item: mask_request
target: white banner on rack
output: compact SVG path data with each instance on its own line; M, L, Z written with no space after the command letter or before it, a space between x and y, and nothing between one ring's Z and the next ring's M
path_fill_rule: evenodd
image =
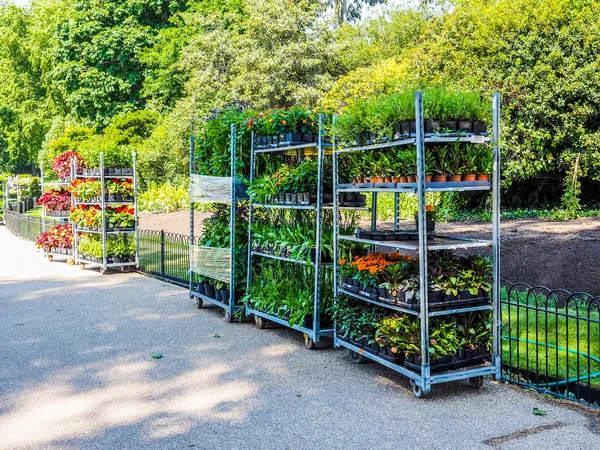
M212 203L219 202L231 202L231 177L217 177L193 174L191 175L191 193L193 202L208 202Z
M195 273L209 277L226 283L230 283L231 274L230 267L230 250L227 248L215 248L209 247L193 246L190 250L191 271Z

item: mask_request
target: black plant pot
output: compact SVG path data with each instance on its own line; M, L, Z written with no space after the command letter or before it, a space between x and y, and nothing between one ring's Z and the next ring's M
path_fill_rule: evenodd
M196 287L197 292L201 295L205 295L206 294L205 287L206 284L204 283L198 283Z
M229 304L230 300L230 295L231 293L229 289L224 289L220 291L221 295L221 301L225 304Z
M485 123L481 121L475 121L473 125L473 132L476 134L487 134L487 127Z
M298 202L301 204L306 205L310 204L310 194L307 192L302 192L304 193L299 193L297 194L298 198Z
M433 233L435 230L435 222L431 221L428 221L426 224L426 231L430 233Z
M293 205L297 205L298 203L298 194L296 193L292 193L291 196L291 202Z
M405 292L404 294L405 298L404 302L410 305L414 305L418 304L418 300L416 296L416 293L412 292Z
M292 202L292 194L290 193L285 193L285 203L287 204L291 204Z
M456 132L458 124L458 120L442 120L440 124L441 129L447 132Z
M470 133L473 132L473 123L471 120L465 119L460 119L462 120L458 120L457 127L457 131L462 132Z
M459 296L461 300L467 300L472 299L474 298L472 294L467 290L463 290L460 294Z
M108 168L110 169L106 169L107 174L110 175L115 175L115 169L113 168Z
M409 135L410 133L410 125L409 121L403 121L400 123L401 127L401 134L404 135Z
M205 286L205 292L207 297L215 299L216 297L216 293L214 285L208 284L208 282Z
M431 303L440 303L444 301L444 293L439 291L428 291L428 302Z
M314 141L314 135L310 133L302 133L302 142L305 143L313 143Z
M388 289L385 287L378 287L378 293L379 297L384 298L388 298Z
M409 123L409 134L416 134L416 120L411 120L407 123Z
M438 132L440 128L440 121L438 120L428 119L426 120L425 121L425 133L432 134L433 134Z

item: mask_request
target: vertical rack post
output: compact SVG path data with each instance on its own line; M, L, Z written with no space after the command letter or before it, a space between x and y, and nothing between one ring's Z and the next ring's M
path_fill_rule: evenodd
M417 163L418 216L419 254L420 288L420 314L421 336L421 386L424 392L430 392L429 329L428 304L428 297L427 244L426 215L425 172L424 122L423 111L423 92L417 91L415 95L416 131Z
M251 199L249 201L249 212L248 221L249 225L248 230L248 252L247 275L247 287L246 292L250 291L252 280L252 238L253 234L252 231L253 209L253 203ZM250 162L249 180L251 184L254 180L255 162L255 149L254 151L255 132L252 130L251 135ZM247 309L247 303L246 306Z
M133 176L134 198L134 237L136 245L135 260L135 265L136 269L139 269L139 236L138 213L138 197L137 174L137 155L135 151L132 151L133 167Z
M500 289L501 262L500 259L500 178L501 174L500 161L500 105L501 99L499 93L494 93L492 101L493 111L492 147L493 155L493 172L492 177L493 205L493 238L493 292L492 296L493 306L493 364L495 364L496 371L495 378L498 379L501 377L501 312Z
M102 267L105 272L107 268L107 253L106 248L107 244L106 223L106 212L105 191L104 168L104 155L102 152L100 155L100 171L101 193L101 200L100 198L102 217L102 238L103 260Z
M398 192L394 192L394 224L393 222L394 231L399 231L400 227L400 193Z
M235 296L235 230L236 196L236 126L232 124L231 127L231 141L230 145L231 155L231 175L230 220L230 290L229 307L228 309L230 318L233 318L235 310L234 300Z
M334 308L336 307L339 293L339 271L338 266L340 257L339 252L338 236L339 234L339 198L337 193L338 167L338 156L335 135L330 138L332 138L332 147L333 151L332 160L333 175L332 179L333 189L333 266L333 286L334 292L333 294ZM337 321L334 321L334 341L337 334ZM335 122L338 114L334 114L332 118L333 125L333 129L335 129Z
M194 153L195 149L195 142L193 125L191 129L190 140L190 161L189 165L190 175L189 200L190 208L190 233L189 242L190 260L191 258L191 252L193 248L195 239L194 236L194 212L193 189L193 182L192 178L194 174L194 161L195 157ZM189 275L189 284L190 296L192 291L193 285L193 281L194 273L190 266Z
M314 301L313 324L313 340L315 343L320 341L320 306L321 256L323 209L322 201L323 193L324 150L323 145L323 137L324 115L320 113L319 118L318 154L318 177L317 188L316 223L315 238L316 246L314 266L315 274Z

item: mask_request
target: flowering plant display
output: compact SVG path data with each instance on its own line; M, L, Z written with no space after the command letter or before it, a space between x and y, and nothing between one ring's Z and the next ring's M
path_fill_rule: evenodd
M102 213L100 205L80 205L71 208L70 220L80 226L93 229L100 229L102 226ZM135 208L123 205L116 207L106 206L106 219L108 227L113 228L132 228L135 224Z
M96 179L89 178L85 179L79 179L71 181L70 185L69 190L73 195L83 201L88 201L92 199L101 195L101 182Z
M71 158L76 157L77 159L77 173L81 175L83 166L81 157L77 152L70 151L63 153L54 159L52 163L52 168L53 170L59 178L63 179L67 178L71 176Z
M124 180L110 179L106 181L106 191L108 195L116 195L133 196L133 185L130 181Z
M71 207L70 220L74 223L80 226L96 229L101 228L102 224L102 213L100 205L79 205L76 207Z
M59 191L50 191L46 192L39 198L37 203L42 206L48 211L66 211L70 209L71 203L71 196L66 190L62 189Z
M57 248L68 249L72 249L73 237L72 229L71 225L58 225L41 234L36 240L35 245L40 248L46 251L50 251Z
M109 227L114 228L130 228L134 227L135 223L135 208L123 205L118 207L107 207L106 211L106 215Z

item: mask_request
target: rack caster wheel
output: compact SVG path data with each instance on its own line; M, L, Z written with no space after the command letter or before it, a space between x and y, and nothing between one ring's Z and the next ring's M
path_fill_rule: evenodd
M351 362L355 364L361 364L365 362L365 360L364 356L357 352L350 350L348 350L348 355Z
M422 389L421 387L417 385L415 381L411 379L410 382L411 389L413 393L413 395L417 398L422 398L426 396L426 394Z
M312 338L311 339L307 333L303 333L304 339L304 345L306 349L312 350L316 349L316 345Z
M72 258L68 258L67 261L66 261L69 266L71 266L75 264L74 260Z
M479 389L483 386L484 382L484 380L483 376L478 376L480 377L468 378L469 386L475 389Z
M224 316L224 321L228 323L232 323L234 320L233 316L226 312Z
M201 309L203 306L203 300L199 297L195 297L195 304L196 308ZM194 298L192 295L191 298Z
M100 270L100 274L102 275L106 275L106 270L102 268Z
M53 255L47 255L47 258L49 262L52 262L53 260Z
M257 315L254 315L254 319L256 327L259 329L264 329L266 326L266 320L265 320L261 317Z
M80 268L81 270L85 270L85 264L81 263L80 264Z

